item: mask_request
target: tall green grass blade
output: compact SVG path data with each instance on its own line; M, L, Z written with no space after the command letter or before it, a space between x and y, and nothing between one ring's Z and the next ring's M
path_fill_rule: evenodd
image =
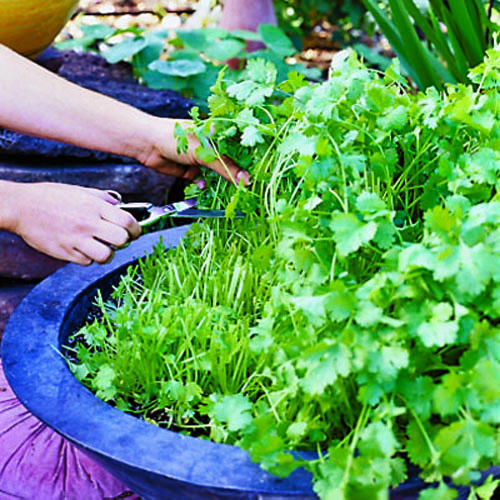
M438 22L444 23L447 29L447 33L456 59L462 70L462 74L460 81L464 82L467 81L467 74L469 66L469 58L467 53L463 49L458 37L455 35L458 31L457 27L454 22L442 0L429 0Z
M362 0L362 1L367 9L372 15L401 61L402 64L410 76L417 84L422 89L422 85L418 73L415 69L411 61L411 54L405 47L399 32L383 10L379 8L378 4L373 0Z
M389 0L389 5L391 10L393 21L397 27L404 43L407 48L412 54L412 63L416 71L419 75L421 84L425 88L430 86L434 86L440 89L442 88L442 83L435 70L419 38L408 14L402 6L400 0Z
M449 66L449 69L453 71L456 80L462 82L466 82L466 76L468 72L468 66L467 61L462 51L455 53L452 49L451 41L445 37L447 47L450 51L453 62L453 66ZM439 32L444 38L444 36L440 22L433 9L431 8L429 11L429 18L435 32Z
M475 30L484 55L484 51L487 49L488 43L486 34L489 21L487 10L486 6L483 4L482 0L472 0L467 4L471 18L476 26Z
M451 78L447 78L447 81L455 82L461 79L462 72L460 70L450 49L448 42L439 25L433 24L432 20L426 18L415 4L413 0L402 0L403 3L408 12L412 17L417 25L422 31L429 42L433 45L440 55L445 61L449 71L454 76ZM439 68L440 64L439 61L437 66L435 66L435 70L440 74L442 73L442 68Z
M469 66L478 64L482 61L484 54L481 44L475 31L475 27L469 16L469 11L464 0L455 0L453 3L453 11L444 5L442 10L445 24L447 26L450 38L454 37L458 45L466 57Z
M479 10L477 8L476 0L460 0L461 2L463 11L467 13L464 19L458 19L460 26L464 29L469 29L468 33L472 51L472 55L475 59L469 62L475 65L480 64L483 60L486 47L485 42L485 28L482 23L482 17ZM480 8L485 12L485 7L483 6Z
M456 84L458 80L454 76L442 63L441 61L436 58L430 50L426 47L424 47L424 51L425 51L430 62L434 70L444 83L451 83Z

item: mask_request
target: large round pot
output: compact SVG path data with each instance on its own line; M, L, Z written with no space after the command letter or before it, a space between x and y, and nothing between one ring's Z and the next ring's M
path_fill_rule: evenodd
M29 57L35 57L39 54L51 43L68 20L78 4L78 0L52 0L48 1L36 0L0 0L0 42L18 52Z
M161 236L166 246L176 246L188 228L184 226L145 236L123 250L118 251L112 263L103 266L79 267L71 264L61 269L37 286L15 311L6 328L2 345L2 361L8 381L23 405L44 422L86 452L143 498L150 499L180 498L185 499L202 499L240 498L245 499L294 497L304 499L313 498L309 473L302 470L283 480L266 473L239 448L198 439L165 430L126 414L99 400L72 376L59 352L67 337L79 327L86 318L97 289L105 295L109 293L127 267L150 250Z
M287 499L306 500L316 498L313 493L310 474L301 468L287 478L280 479L267 473L249 459L248 454L237 447L194 438L163 429L115 409L97 398L73 377L60 353L69 335L82 325L89 311L97 289L106 297L130 264L151 251L161 237L166 247L176 246L189 227L183 226L142 237L127 248L117 252L114 261L104 266L95 265L85 268L71 264L61 269L37 286L23 301L9 321L2 344L2 359L7 379L20 400L33 414L88 454L145 499L219 499L274 500ZM424 483L414 478L391 492L391 500L415 500ZM460 498L467 498L467 488L461 488Z

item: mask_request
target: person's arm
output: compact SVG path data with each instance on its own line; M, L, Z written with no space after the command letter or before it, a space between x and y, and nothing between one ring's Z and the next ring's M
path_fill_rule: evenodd
M177 120L155 117L110 98L78 86L52 73L0 44L0 126L28 134L134 158L145 165L165 173L191 179L199 173L199 164L193 152L197 144L196 139L191 137L191 146L188 154L177 155L174 130ZM248 174L230 161L226 161L226 167L218 160L207 166L227 179L238 182L243 178L244 182L248 182ZM189 165L185 169L177 164Z
M141 229L136 220L128 213L118 208L116 199L104 191L63 184L49 183L19 183L0 180L0 229L9 231L19 235L32 247L46 254L59 259L87 265L93 261L104 263L112 257L112 250L109 245L122 246L131 238L140 236Z

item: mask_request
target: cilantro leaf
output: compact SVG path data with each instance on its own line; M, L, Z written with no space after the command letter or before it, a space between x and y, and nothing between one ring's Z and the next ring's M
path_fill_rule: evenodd
M248 398L240 394L235 395L229 395L217 397L211 413L215 419L219 422L227 425L228 430L233 432L244 429L246 427L252 422L252 414L251 416L252 405Z
M333 216L330 225L334 234L334 239L337 244L337 248L340 255L344 257L356 251L365 244L370 242L375 236L377 229L377 224L373 222L363 223L351 213L337 214Z

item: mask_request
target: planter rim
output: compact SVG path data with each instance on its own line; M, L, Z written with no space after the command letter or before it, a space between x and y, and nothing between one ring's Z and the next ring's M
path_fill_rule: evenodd
M224 492L254 492L314 498L310 473L303 469L298 469L287 478L281 479L262 470L258 464L252 462L246 452L237 447L188 436L160 428L119 410L97 398L72 375L60 353L60 342L65 340L72 312L86 293L125 271L128 266L151 251L161 238L167 248L176 247L190 226L183 226L143 236L125 249L119 250L111 263L104 265L94 264L86 268L71 264L64 267L35 287L18 307L7 325L2 344L2 360L8 381L22 404L47 425L85 451L90 453L181 482Z

